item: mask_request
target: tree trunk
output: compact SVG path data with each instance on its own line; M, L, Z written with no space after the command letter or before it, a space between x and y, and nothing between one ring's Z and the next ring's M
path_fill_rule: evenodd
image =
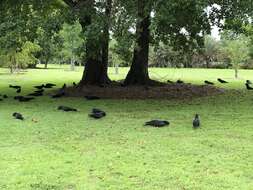
M210 59L207 55L206 60L206 68L209 68L210 66Z
M132 63L131 67L124 82L125 85L145 85L149 84L150 80L148 73L148 66L149 48L149 44L150 32L149 28L150 24L150 13L149 11L146 15L145 10L145 1L143 0L138 0L138 20L136 26L136 39L137 37L135 48L134 50Z
M44 68L47 69L48 67L48 59L46 59L44 63Z
M70 66L70 70L73 71L75 70L75 62L74 57L71 57L71 59L70 63L71 61Z
M109 49L110 33L109 35L110 23L111 12L112 4L112 0L107 0L106 2L105 17L106 19L104 23L103 37L102 48L102 68L107 77L104 79L107 79L103 82L106 83L110 82L110 80L107 75L108 69L108 63L109 53Z
M235 68L235 77L237 80L238 76L238 68Z
M108 59L109 37L109 23L110 22L105 22L104 31L102 35L104 37L104 41L101 40L101 37L97 36L91 36L95 34L91 34L87 36L86 45L86 61L82 79L79 85L81 87L85 85L99 85L99 86L103 85L108 84L111 82L109 78L107 73L108 65ZM89 18L84 18L84 22L83 23L80 19L80 22L84 30L87 26L92 26L92 20L90 15ZM111 7L110 9L111 4L111 0L108 0L108 2L107 7L110 4L109 8L106 9L106 16L108 17L108 21L109 21L110 17L109 18ZM94 7L91 8L94 9ZM92 31L94 30L89 30Z

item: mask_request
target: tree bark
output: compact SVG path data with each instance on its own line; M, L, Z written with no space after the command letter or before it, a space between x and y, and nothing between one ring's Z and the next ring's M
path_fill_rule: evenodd
M106 19L104 23L103 35L102 52L102 69L105 76L104 78L104 82L103 80L102 83L107 84L111 82L107 74L108 72L108 66L109 50L109 46L110 36L109 32L110 28L111 10L112 6L112 0L107 0L106 2L105 17Z
M96 85L103 86L110 83L111 82L109 78L107 73L108 65L108 59L109 37L109 28L108 23L110 22L105 22L104 30L102 36L105 37L104 41L101 40L101 37L97 36L92 38L92 34L89 35L91 36L87 36L86 43L86 57L85 68L84 70L82 79L79 84L79 88L85 85ZM88 26L92 26L92 19L91 15L87 17L85 17L83 23L81 19L80 22L83 28L84 31L88 24ZM111 8L106 8L108 15L105 16L109 16ZM94 9L93 5L90 9ZM109 3L112 0L108 0ZM110 5L111 7L111 2ZM108 20L110 19L109 17Z
M145 1L143 0L138 0L138 20L136 26L136 44L134 50L132 64L130 69L124 82L125 85L146 85L150 83L150 80L148 72L148 66L149 48L149 44L150 32L149 28L150 24L150 12L146 13L145 10Z

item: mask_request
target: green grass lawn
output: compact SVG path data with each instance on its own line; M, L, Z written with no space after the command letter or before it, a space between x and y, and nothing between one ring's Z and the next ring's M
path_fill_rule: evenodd
M216 82L216 78L221 77L229 81L229 85L218 85L230 89L238 89L238 91L229 91L222 95L191 100L186 102L163 100L105 100L87 101L82 98L64 98L55 100L45 96L28 103L15 102L12 98L0 102L0 189L15 190L154 190L224 190L249 190L253 189L253 92L246 91L243 84L246 79L253 79L253 71L239 71L240 79L233 79L233 70L179 69L156 69L150 69L151 78L165 81L180 79L200 85L206 79ZM14 90L7 88L10 83L24 86L24 94L32 91L32 85L48 82L55 82L60 86L65 82L69 84L80 81L82 73L82 68L78 68L73 72L69 71L67 67L55 67L48 70L41 69L28 71L21 74L9 75L8 70L0 69L0 94L7 94L11 97L15 95ZM169 120L172 124L166 128L147 128L143 126L143 122L156 118ZM100 120L91 120L87 115L93 106L107 111L107 116ZM192 119L195 113L199 113L202 121L202 128L198 130L192 130ZM60 105L76 107L80 111L76 113L65 113L55 109ZM114 69L109 69L111 79L121 79L127 74L127 68L120 68L120 74L114 74ZM26 117L25 121L14 120L11 115L15 111L20 112ZM38 120L37 124L32 120Z

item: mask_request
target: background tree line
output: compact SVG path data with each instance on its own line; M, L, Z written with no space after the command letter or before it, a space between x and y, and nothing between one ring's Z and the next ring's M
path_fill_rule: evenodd
M141 84L151 84L154 82L149 79L148 66L171 67L232 67L236 70L240 67L251 68L253 51L252 16L253 9L251 1L230 1L200 0L196 1L182 0L178 1L170 0L165 1L137 0L126 1L120 0L80 0L76 1L68 0L51 0L40 1L28 0L24 2L19 2L12 0L3 0L0 4L0 65L9 67L12 72L20 68L34 67L39 63L43 63L46 68L48 63L69 63L73 70L75 64L85 65L84 73L79 86L88 84L95 85L104 85L112 83L107 74L108 66L116 65L123 66L131 66L124 85ZM223 30L221 41L217 42L208 36L213 25L217 25Z

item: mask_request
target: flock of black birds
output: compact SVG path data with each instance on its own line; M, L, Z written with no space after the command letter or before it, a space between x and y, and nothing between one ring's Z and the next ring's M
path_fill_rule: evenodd
M253 84L252 83L250 80L246 80L245 85L247 90L253 90L253 87L249 86ZM225 84L230 83L220 78L218 78L217 81L222 84ZM207 80L206 80L203 82L207 85L215 85L215 83ZM180 80L176 80L178 81L174 82L178 84L184 84L184 81ZM174 81L169 80L166 82L171 83L175 83L173 82Z
M52 88L56 86L56 84L48 83L47 84L43 84L38 86L33 86L36 90L26 96L14 96L14 99L19 101L20 102L28 102L34 99L39 96L43 96L46 88L47 89ZM143 125L147 126L158 127L162 127L170 125L170 121L160 120L152 120L147 122ZM93 108L90 113L89 116L95 119L100 119L106 116L106 112L96 108ZM64 84L57 93L51 96L53 98L60 98L64 96L65 94L66 84ZM199 128L200 126L200 118L198 114L196 114L193 120L192 124L194 129ZM66 106L62 106L62 105L58 107L58 111L59 110L67 112L76 112L79 110ZM21 113L14 112L12 116L16 119L20 120L24 120L24 118ZM9 85L9 87L15 89L18 94L22 92L22 88L21 86L13 85ZM249 80L246 80L246 81L245 85L247 90L253 90L253 87L249 86L253 83ZM94 96L90 96L86 95L88 96L83 96L88 100L95 100L100 99L100 97ZM222 79L218 78L217 81L223 84L229 83L228 82ZM206 80L203 82L208 85L214 85L214 83ZM6 95L0 95L2 98L0 98L0 101L3 101L3 97L5 99L9 97ZM185 82L179 79L176 83L181 84ZM72 86L77 87L77 85L74 81ZM168 80L168 83L173 83L172 81Z
M38 86L34 86L35 90L34 92L30 93L26 96L14 96L14 99L19 101L20 102L28 102L35 99L35 97L42 96L44 95L45 89L50 88L52 88L57 85L50 83L46 83L48 84L43 84ZM149 121L144 124L145 126L160 127L168 126L170 123L169 121L157 120L152 120L150 121ZM95 108L93 108L88 116L95 119L100 119L106 116L106 112L102 110ZM65 94L66 84L64 84L59 90L57 93L51 96L53 98L59 98L64 96ZM79 110L66 106L61 106L63 105L57 107L57 109L66 112L76 112ZM198 115L196 115L193 121L193 128L197 128L200 127L200 123ZM25 119L21 113L16 112L11 115L16 119L21 120ZM22 88L23 87L19 86L9 85L9 87L15 89L18 94L21 92ZM88 96L83 96L88 100L95 100L100 99L100 97L94 96L90 96L86 95ZM77 85L74 81L72 86L77 87ZM8 96L3 94L3 98L8 98ZM179 81L179 83L183 83L183 81Z
M34 87L36 90L33 92L26 95L28 96L24 96L18 95L19 96L14 96L14 100L18 100L20 102L28 102L35 99L35 97L43 96L46 88L47 89L52 88L56 86L56 84L49 83L45 84L39 85ZM96 119L99 119L107 115L106 114L104 111L103 111L99 109L93 108L89 116ZM63 85L56 94L52 95L51 98L60 98L64 96L65 94L65 90L67 86L65 83ZM75 112L79 111L77 109L66 106L59 106L58 109L66 112ZM22 87L21 86L13 85L9 85L9 88L11 88L15 89L17 94L21 93L22 89ZM24 120L24 118L22 114L16 112L11 115L16 119L20 120ZM95 100L100 99L99 97L95 96L88 96L88 95L84 97L88 100ZM6 95L2 95L0 94L4 99L8 98L8 96ZM72 86L77 87L77 85L74 81ZM0 98L0 102L4 100Z

